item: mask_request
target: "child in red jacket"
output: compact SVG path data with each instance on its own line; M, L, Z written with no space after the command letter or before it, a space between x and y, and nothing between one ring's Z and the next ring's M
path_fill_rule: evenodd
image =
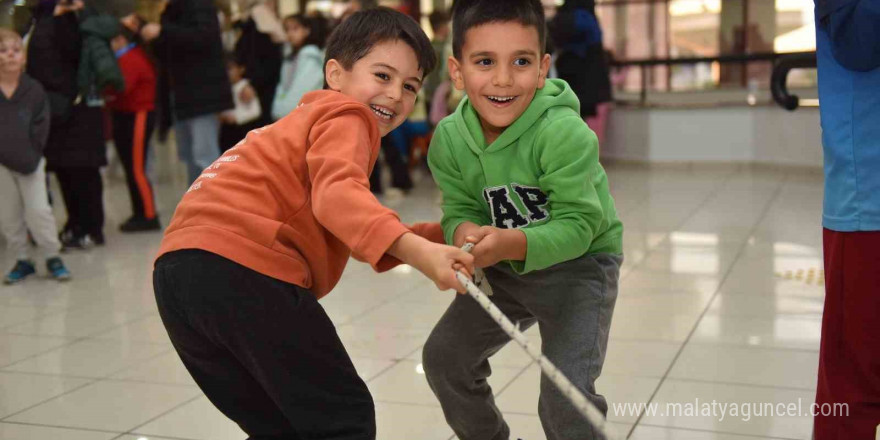
M126 178L131 200L133 215L119 227L122 232L155 231L161 228L156 210L153 189L146 172L146 163L149 147L149 142L154 126L154 109L156 85L156 76L154 67L143 49L138 46L131 31L123 27L121 33L111 40L111 46L114 51L125 81L125 88L123 92L108 96L107 105L113 112L113 136L117 152L125 168Z

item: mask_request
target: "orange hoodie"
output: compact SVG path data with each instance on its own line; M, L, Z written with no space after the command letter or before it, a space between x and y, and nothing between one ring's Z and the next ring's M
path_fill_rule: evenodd
M368 107L338 92L322 90L306 94L298 108L274 124L250 132L245 139L218 159L200 175L180 201L162 242L158 256L175 250L200 249L217 254L265 275L309 289L319 298L327 294L337 283L350 255L373 266L376 271L388 270L401 262L385 253L402 234L411 231L437 242L443 242L442 231L437 223L413 225L411 229L401 223L397 214L379 203L369 190L369 177L378 155L380 138L375 117Z

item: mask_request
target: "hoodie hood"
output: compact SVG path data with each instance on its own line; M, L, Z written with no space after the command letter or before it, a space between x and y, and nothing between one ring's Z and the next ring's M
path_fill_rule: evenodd
M118 35L120 27L118 20L114 17L108 14L98 14L87 18L81 22L80 29L83 33L101 38L103 40L108 41Z
M537 90L533 100L522 114L509 126L502 133L491 145L486 146L481 123L477 112L466 96L459 105L459 109L453 115L456 128L460 134L466 141L470 149L476 154L502 150L518 140L525 132L532 128L548 110L554 107L568 108L579 114L580 110L580 104L574 92L564 80L558 79L547 79L543 88Z
M23 73L20 77L18 86L12 96L8 100L4 95L0 95L0 98L13 103L18 103L27 100L30 94L34 92L37 84L36 81L31 78L27 75Z

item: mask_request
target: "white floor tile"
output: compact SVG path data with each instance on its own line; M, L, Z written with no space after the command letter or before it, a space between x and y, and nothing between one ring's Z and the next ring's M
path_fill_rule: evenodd
M350 356L390 360L399 360L412 353L424 344L430 331L426 329L414 329L377 326L343 325L337 328L337 332Z
M3 330L8 333L34 335L73 337L83 337L108 331L123 324L134 321L150 312L147 311L115 311L104 302L74 309L64 313L56 313L21 324L8 327Z
M149 359L164 352L169 351L169 347L165 345L134 343L112 340L94 340L86 339L13 364L4 368L4 371L61 375L95 378L101 378L118 371Z
M6 334L0 333L0 368L34 355L45 352L72 342L74 340L57 337L35 336Z
M780 350L752 347L742 347L688 343L668 376L672 378L786 388L796 388L810 391L815 390L818 370L818 352L791 350Z
M819 297L786 296L764 295L748 295L732 293L720 293L715 298L709 308L709 314L723 316L750 317L772 319L777 317L806 318L821 318L824 306L824 298Z
M414 302L393 301L385 304L351 321L350 325L360 326L413 329L422 329L428 332L433 328L448 307L438 304Z
M743 317L716 315L707 315L702 318L690 341L701 343L716 343L735 344L747 346L785 348L819 351L821 333L821 315L814 317L787 316L783 315L767 318Z
M29 425L9 423L0 423L0 440L38 440L53 439L76 440L109 440L117 438L118 433L101 432L92 430L78 430Z
M162 343L171 345L167 332L158 315L152 315L147 317L125 324L103 333L96 334L91 338L98 339L106 339L121 340L131 342Z
M84 385L88 384L90 380L82 379L15 373L0 373L0 418L5 417Z
M612 339L609 342L602 374L656 377L663 377L671 366L674 358L681 347L679 343L632 341Z
M86 386L11 417L7 421L67 427L89 428L120 432L126 432L199 395L199 388L188 386L178 386L124 382L103 381ZM202 423L193 423L193 425L202 425Z
M766 437L745 436L737 434L727 434L705 431L674 429L646 426L641 424L635 428L629 440L773 440Z
M437 406L376 402L377 440L415 439L434 440L445 440L454 434L446 423L441 408Z
M815 392L759 387L716 384L665 380L654 400L658 404L655 416L647 415L641 420L640 424L758 436L775 437L789 439L809 439L812 431L812 416L784 416L768 417L755 415L764 411L763 404L788 406L791 404L800 405L806 415L815 396ZM708 416L699 416L685 415L684 410L688 408L711 408L713 400L717 403L715 413ZM738 408L736 413L731 412L734 404ZM763 405L756 408L750 404L761 403ZM726 404L727 412L722 412L721 407ZM672 413L675 408L680 408L677 413Z
M123 379L150 383L167 384L196 385L191 376L184 366L178 355L175 351L172 350L166 353L141 362L137 362L132 366L122 370L111 377L114 379Z
M152 438L153 435L198 440L241 440L247 436L237 424L227 418L203 396L171 411L142 426L133 429L134 433Z

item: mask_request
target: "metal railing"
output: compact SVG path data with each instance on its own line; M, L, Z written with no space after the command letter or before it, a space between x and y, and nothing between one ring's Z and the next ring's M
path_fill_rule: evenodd
M798 96L790 94L787 85L787 81L788 75L792 69L803 68L817 68L817 60L815 52L807 52L805 53L789 54L776 60L774 66L770 83L772 95L775 101L782 107L790 111L797 109L801 104L801 100Z
M784 82L789 71L795 68L810 67L806 61L811 57L815 61L815 52L799 52L795 53L759 53L736 55L725 55L710 57L664 58L639 59L611 62L611 67L616 69L631 68L638 68L640 72L640 80L639 103L643 106L647 105L649 84L648 69L661 66L691 65L705 63L736 64L742 65L745 72L745 66L757 62L773 62L779 65L780 59L786 62L782 65L787 68L783 74L780 69L779 73L782 77L783 83L779 90L786 90ZM776 77L776 68L774 68L774 75L771 81ZM776 88L771 87L775 96Z

